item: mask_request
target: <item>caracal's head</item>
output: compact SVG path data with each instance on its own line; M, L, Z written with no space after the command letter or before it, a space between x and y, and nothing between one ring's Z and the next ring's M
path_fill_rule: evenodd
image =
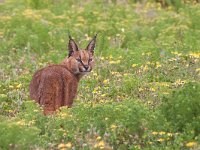
M68 51L69 49L68 59L67 59L68 61L67 66L68 64L68 68L73 74L78 75L84 75L91 71L93 69L94 65L94 57L93 59L95 45L96 41L96 35L95 35L92 40L91 40L86 48L87 49L79 49L77 45L73 39L72 39L70 35L69 38Z

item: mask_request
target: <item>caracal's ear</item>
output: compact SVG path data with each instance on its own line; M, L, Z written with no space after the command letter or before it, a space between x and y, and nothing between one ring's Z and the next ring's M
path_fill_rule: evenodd
M94 53L94 48L95 48L97 33L90 42L87 47L86 50L91 51L89 52Z
M69 52L68 57L69 57L75 52L73 51L78 51L78 47L74 40L72 39L71 35L69 35L69 39L68 48Z

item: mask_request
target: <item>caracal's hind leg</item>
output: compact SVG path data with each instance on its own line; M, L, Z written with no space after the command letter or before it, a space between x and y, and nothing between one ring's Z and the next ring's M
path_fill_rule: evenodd
M54 98L55 104L55 110L59 110L60 107L64 106L64 93L66 92L65 89L65 88L62 77L60 76L57 81L57 83L54 88L55 90L55 100Z
M67 82L69 83L65 82L67 85L65 86L66 88L64 95L64 105L68 107L72 107L73 101L76 96L77 92L77 88L78 84L75 82Z
M44 114L51 114L55 112L55 90L54 86L55 82L55 79L52 78L47 76L48 77L43 78L39 86L39 102L42 106L44 110Z

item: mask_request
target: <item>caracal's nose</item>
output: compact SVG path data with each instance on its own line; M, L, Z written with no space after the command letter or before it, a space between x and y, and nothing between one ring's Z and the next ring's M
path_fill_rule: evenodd
M86 66L83 67L87 70L85 71L87 71L89 67L87 64Z

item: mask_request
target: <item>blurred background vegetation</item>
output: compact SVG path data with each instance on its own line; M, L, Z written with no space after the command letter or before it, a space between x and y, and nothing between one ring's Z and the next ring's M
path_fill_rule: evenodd
M0 105L0 149L199 149L200 135L200 110L200 82L200 4L198 0L99 0L5 0L0 2ZM29 84L34 72L39 69L53 63L58 64L67 56L68 30L81 48L85 47L91 38L98 32L97 45L95 52L96 65L93 71L80 82L78 95L74 103L74 107L70 109L63 108L55 116L43 116L41 107L34 103L29 97Z

